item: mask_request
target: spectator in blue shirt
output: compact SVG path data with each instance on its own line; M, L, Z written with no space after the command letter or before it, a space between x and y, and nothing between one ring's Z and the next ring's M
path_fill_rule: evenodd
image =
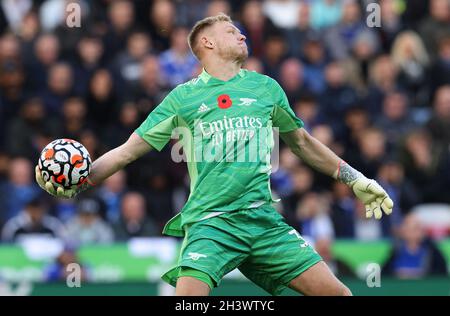
M191 53L186 39L189 33L189 29L182 27L178 27L174 29L171 38L171 44L170 48L162 53L159 58L161 67L162 74L165 76L170 87L174 87L177 85L189 80L194 77L198 62L195 57Z
M431 275L447 275L447 268L445 259L433 241L428 238L424 227L417 216L410 214L405 217L400 229L399 240L394 247L387 262L383 268L383 272L404 279L412 279L425 277Z
M5 222L18 214L28 202L38 195L41 191L37 184L34 182L33 175L33 169L30 161L25 158L15 158L11 160L8 175L8 180L1 184L0 185L0 211L1 209L0 221Z

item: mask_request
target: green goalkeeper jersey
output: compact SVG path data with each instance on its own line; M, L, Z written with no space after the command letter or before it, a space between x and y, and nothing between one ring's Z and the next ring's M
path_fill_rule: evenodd
M148 116L135 132L155 149L160 150L173 138L180 139L172 148L172 158L179 161L183 157L187 163L191 182L189 198L181 212L167 223L164 229L164 234L180 237L184 235L184 225L236 210L256 208L266 203L274 202L270 189L271 153L274 146L273 127L278 128L279 132L288 132L303 126L303 122L297 118L290 107L285 93L276 81L267 76L241 69L236 76L225 82L213 77L204 70L198 77L176 87L166 97Z

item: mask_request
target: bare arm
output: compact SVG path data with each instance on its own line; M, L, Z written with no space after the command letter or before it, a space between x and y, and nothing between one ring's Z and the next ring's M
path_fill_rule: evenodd
M125 143L117 147L106 153L93 162L93 163L89 177L80 185L75 185L69 189L65 189L60 186L56 187L49 181L45 182L37 165L35 169L36 180L40 187L49 193L55 196L65 198L69 198L73 197L80 192L89 188L101 182L119 170L151 150L151 146L135 133L133 133Z
M135 133L133 133L125 143L109 151L94 161L89 178L89 182L96 184L101 182L116 172L145 154L151 150L151 146Z
M332 176L337 180L339 168L342 160L337 155L315 138L310 135L304 128L300 128L291 132L283 133L280 135L283 140L291 149L294 153L306 163L318 171L330 176ZM349 179L345 178L343 182L347 183Z
M331 150L309 134L305 129L301 128L294 131L280 134L281 137L296 155L313 168L338 180L350 186L355 194L364 204L366 208L366 216L371 218L374 214L377 219L382 217L381 209L388 215L392 212L393 202L381 186L374 180L368 179L362 174L347 164L335 154Z

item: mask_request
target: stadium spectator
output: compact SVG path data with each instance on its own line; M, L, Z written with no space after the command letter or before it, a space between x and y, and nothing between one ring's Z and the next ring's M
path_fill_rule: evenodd
M311 7L309 2L300 2L299 4L297 24L295 27L284 31L286 40L288 44L289 50L289 55L294 56L300 57L302 48L303 48L303 43L306 38L313 30L311 26L311 18L310 20L311 12L310 7Z
M309 131L316 125L320 123L322 119L319 113L319 106L317 102L317 98L313 94L309 94L305 93L302 97L300 97L294 101L293 105L293 109L297 116L302 118L302 120L305 124L305 128Z
M344 150L341 144L336 141L334 132L330 126L326 124L318 124L311 129L311 135L320 141L328 147L335 153L340 155L344 155ZM313 169L314 177L314 189L321 191L331 191L333 182L330 178L325 176L319 172Z
M388 93L383 100L382 113L374 122L374 126L383 131L386 136L387 144L392 148L404 138L416 126L410 114L409 109L408 99L406 95L399 91Z
M74 75L77 80L75 82L75 91L82 96L86 95L89 89L89 84L93 75L103 64L104 47L100 36L92 34L86 34L81 37L77 44L76 57L74 57Z
M404 7L404 11L401 17L403 22L405 23L405 27L412 29L417 29L420 24L429 14L429 4L430 0L408 0L408 5Z
M360 134L358 140L358 144L359 154L355 157L348 157L348 160L359 167L363 170L365 170L368 175L373 178L376 176L376 172L387 155L386 140L386 136L382 130L375 128L367 128Z
M77 206L77 216L68 222L66 225L68 233L68 238L74 246L79 246L89 244L104 244L114 242L114 234L112 229L108 223L107 223L101 218L102 206L98 199L89 197L86 197L79 200Z
M69 247L67 247L62 251L61 251L52 263L44 267L44 282L58 282L71 280L73 276L74 269L73 268L76 263L80 269L80 275L78 275L80 282L88 282L93 280L92 272L87 265L81 263L81 262L77 255L76 250Z
M366 108L371 116L376 117L381 113L381 105L386 94L395 90L399 90L400 87L398 81L398 70L389 55L381 55L374 60L370 66L368 82L368 91L364 103Z
M92 161L96 159L105 152L106 148L106 146L102 143L100 141L98 133L94 132L94 130L90 128L86 128L81 131L81 132L79 136L79 140L86 148L90 154Z
M399 70L398 79L399 84L410 92L413 105L418 106L425 106L429 98L428 91L428 71L430 60L422 41L416 33L411 31L405 31L398 34L393 44L391 55L394 63Z
M48 117L41 99L37 98L31 98L24 102L20 109L18 116L9 120L6 131L10 135L14 135L14 137L6 139L6 147L11 155L16 156L23 156L33 160L42 149L42 145L39 141L39 136L43 134L57 136L60 131L58 121L51 117Z
M343 8L342 7L342 1L338 0L318 0L312 2L311 9L311 24L313 28L318 29L324 29L332 26L336 24L341 20Z
M141 75L142 67L141 69L142 62L146 56L152 52L152 44L151 39L145 31L140 30L132 31L127 38L127 44L124 52L119 52L113 62L113 66L115 73L115 77L120 80L116 83L120 86L123 84L131 87L136 85Z
M142 60L141 71L141 75L138 84L135 89L129 91L130 93L128 98L134 101L138 107L140 114L140 120L142 121L148 114L164 97L168 90L167 84L162 77L160 65L157 56L149 55Z
M72 10L67 10L70 0L61 1L53 0L52 2L56 3L55 10L51 13L47 13L53 17L62 17L55 26L54 30L46 30L56 35L60 44L61 57L67 60L74 60L76 57L76 52L75 48L79 42L81 38L85 35L87 30L91 30L92 28L90 21L87 17L90 4L85 0L81 0L77 3L80 5L80 14L79 19L80 27L73 27L74 25L66 22L79 22L74 19L72 8ZM51 19L45 18L46 22L53 20ZM42 29L45 29L44 25Z
M280 149L279 164L279 168L275 172L271 174L271 184L275 191L279 192L279 196L283 198L288 196L292 193L293 185L292 172L300 165L300 161L288 148L284 147ZM284 214L286 211L286 204L283 208ZM290 208L288 211L292 211ZM284 202L281 204L285 204Z
M380 40L382 49L385 53L391 51L392 44L394 41L397 35L404 27L404 23L401 16L400 11L397 5L398 2L395 0L380 0L379 2L381 11L380 18L382 27L375 28L379 35ZM423 3L426 1L422 1L418 0ZM407 7L410 6L409 2ZM408 10L408 8L405 9Z
M17 34L19 31L21 23L28 11L32 8L33 2L32 0L20 0L16 1L2 1L2 8L4 12L6 19L7 23L12 31Z
M280 66L279 75L280 84L285 91L289 101L292 104L297 100L301 99L303 94L309 93L309 91L305 82L304 77L304 68L302 64L299 59L295 58L289 58L284 61Z
M0 37L0 99L1 105L5 118L10 118L17 114L17 110L26 97L25 81L26 77L25 75L23 61L20 54L20 43L14 35L10 34L6 34Z
M289 171L289 176L292 182L292 190L290 194L283 199L284 208L286 211L286 213L291 215L296 213L297 206L298 202L303 198L305 194L313 188L314 182L314 175L311 169L307 168L306 166L301 165L295 167Z
M37 91L41 91L47 86L47 78L50 67L57 62L60 56L60 43L57 37L51 33L43 33L45 34L40 34L34 43L34 54L30 55L30 59L26 61L28 80L28 87Z
M51 210L51 214L55 216L65 224L71 220L75 217L77 213L77 209L76 202L74 199L67 199L63 200L59 199L55 199L55 201L53 201L52 209Z
M446 261L435 243L426 236L425 230L423 225L417 217L413 214L409 214L404 220L399 231L399 239L394 245L390 255L382 270L383 274L390 275L403 279L415 279L433 275L437 275L444 276L448 275Z
M333 201L331 207L331 217L336 237L337 238L355 238L355 233L356 203L352 196L350 189L342 183L333 183Z
M429 131L423 129L419 129L412 132L408 135L401 149L401 162L405 169L405 175L419 191L422 198L421 203L427 203L444 201L448 198L441 192L445 192L449 189L442 186L442 181L446 180L439 175L449 174L449 166L447 165L448 157L448 151L442 150L442 147L436 144L431 137Z
M328 62L327 54L323 45L319 34L315 33L308 33L306 37L303 42L303 49L301 54L304 65L304 72L305 80L308 84L309 89L314 93L320 94L324 91L326 87L325 76L325 69Z
M171 43L169 49L161 53L159 59L161 67L161 73L165 78L170 88L172 88L179 84L183 83L192 79L196 71L198 63L197 59L191 53L186 39L189 33L189 29L182 27L175 27L171 35Z
M57 63L49 67L47 83L47 87L43 89L40 95L43 101L47 111L49 115L61 115L61 113L65 100L73 95L74 91L74 81L73 72L71 66L67 63Z
M113 226L116 241L126 241L131 238L136 237L146 237L159 236L160 232L154 223L150 221L146 214L146 204L144 196L140 193L131 191L124 194L121 202L120 217L119 221Z
M337 62L332 62L326 66L324 74L325 76L326 84L325 89L319 98L321 110L327 123L331 125L335 133L340 133L344 126L343 122L346 111L357 104L358 100L356 92L352 87L347 84L343 66Z
M66 236L66 232L64 227L60 220L47 214L49 206L44 197L40 196L36 196L36 197L27 202L21 212L16 216L7 221L4 226L2 232L2 242L19 242L28 236L33 236L38 235L61 239L64 240Z
M349 57L341 62L344 67L349 68L351 65L355 69L347 69L347 76L349 76L349 82L355 82L355 88L361 83L357 81L362 79L363 83L367 85L367 80L369 72L370 62L376 57L379 50L378 43L376 39L374 38L375 34L373 33L361 32L354 40L352 45L350 49L350 53Z
M266 36L263 55L262 60L264 67L264 73L272 77L279 79L280 77L280 68L282 63L285 59L287 57L288 51L287 45L281 33L275 32Z
M140 119L138 110L136 105L132 102L125 102L119 110L118 119L117 121L112 121L102 134L103 134L102 140L107 147L112 148L117 146L121 144L128 139L129 135L138 127L140 123L139 119Z
M172 1L165 0L158 0L153 2L149 13L150 17L150 23L147 30L151 35L153 44L155 49L158 54L170 48L170 40L171 34L175 26L176 22L176 9Z
M59 25L64 23L66 19L66 12L65 8L69 1L65 0L61 1L55 0L45 0L41 1L41 5L39 11L41 23L45 31L52 31ZM86 3L83 3L85 1L80 1L82 4L82 7L86 7Z
M126 190L126 173L124 170L120 170L104 181L99 189L97 193L102 200L106 207L105 216L109 223L117 223L119 220L122 201Z
M261 2L255 0L251 0L244 3L241 12L242 33L246 36L248 45L249 53L253 56L261 59L264 57L266 48L265 48L267 37L279 32L278 30L269 18L264 15Z
M440 86L445 85L450 85L450 35L440 38L438 45L438 54L437 58L432 65L430 71L430 82L431 88L430 95L434 96L436 91Z
M243 66L243 68L260 73L263 73L263 66L261 62L258 58L254 57L249 57L246 61Z
M445 148L450 144L450 85L446 85L439 88L436 92L434 99L434 103L432 116L427 124L427 128L428 128L434 141L438 143Z
M118 84L114 82L111 72L104 68L100 68L93 73L89 83L88 90L86 97L88 116L91 120L95 121L99 128L104 129L111 123L116 123L116 121L120 100L120 95L115 88Z
M148 211L148 215L151 220L155 222L159 230L161 232L165 224L174 214L172 195L173 188L171 186L171 181L168 175L167 167L160 166L160 168L156 168L153 170L147 172L144 179L146 179L146 184L147 184L143 193L146 198L146 202Z
M434 59L438 50L438 40L444 36L450 35L449 23L450 21L450 4L445 0L429 0L429 15L420 23L419 28L419 32L430 56Z
M86 105L83 99L76 97L71 97L69 98L65 98L62 107L62 130L60 134L67 138L78 140L80 137L82 132L90 125L89 121L86 116L87 114L87 110Z
M211 0L213 1L208 1L206 9L205 16L214 16L219 14L222 13L229 15L233 12L231 12L231 7L229 1L223 0ZM199 20L197 19L198 20L193 20L195 21ZM195 23L190 23L193 24Z
M176 10L175 8L177 25L181 25L190 26L194 25L196 21L206 16L209 7L213 7L212 8L214 12L215 8L221 9L221 5L220 4L216 6L215 2L223 2L220 0L216 1L192 0L188 0L186 1L179 1L175 2ZM231 9L229 6L229 1L225 0L226 4L229 8L223 12L227 12L231 14ZM148 20L148 14L144 17ZM222 9L227 9L223 6ZM148 13L149 9L145 12Z
M11 159L8 169L8 180L0 184L0 210L1 222L4 222L18 215L28 202L36 197L40 193L40 189L35 182L33 176L33 168L30 161L28 159L21 157Z
M388 158L380 167L378 171L377 178L378 181L385 189L392 198L394 202L394 211L396 215L394 215L389 219L396 220L400 219L409 212L410 209L415 205L420 204L421 198L420 189L413 185L409 179L405 177L405 171L403 165L397 160L390 158ZM400 223L396 222L393 224L397 225Z
M296 210L296 215L297 225L292 227L297 229L306 241L307 241L314 245L316 240L325 239L333 239L335 234L330 216L329 217L330 207L329 202L326 197L314 192L309 192L299 201Z
M325 34L325 39L326 46L333 58L337 60L343 60L350 57L350 53L355 41L362 36L369 38L375 45L379 46L378 39L374 31L367 27L362 18L361 8L359 4L356 0L342 1L342 19L335 25L330 27Z
M106 59L109 62L113 60L115 55L116 57L120 51L123 51L127 42L127 38L134 26L134 19L135 13L133 4L129 1L120 0L110 2L108 8L108 18L109 26L105 35L104 36Z

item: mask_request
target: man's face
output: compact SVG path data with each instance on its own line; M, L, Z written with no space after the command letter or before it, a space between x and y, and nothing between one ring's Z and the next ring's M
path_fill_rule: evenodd
M211 27L211 36L217 46L215 48L220 57L227 60L235 61L242 64L248 56L248 51L247 46L245 41L246 37L242 35L238 28L229 22L218 22Z

